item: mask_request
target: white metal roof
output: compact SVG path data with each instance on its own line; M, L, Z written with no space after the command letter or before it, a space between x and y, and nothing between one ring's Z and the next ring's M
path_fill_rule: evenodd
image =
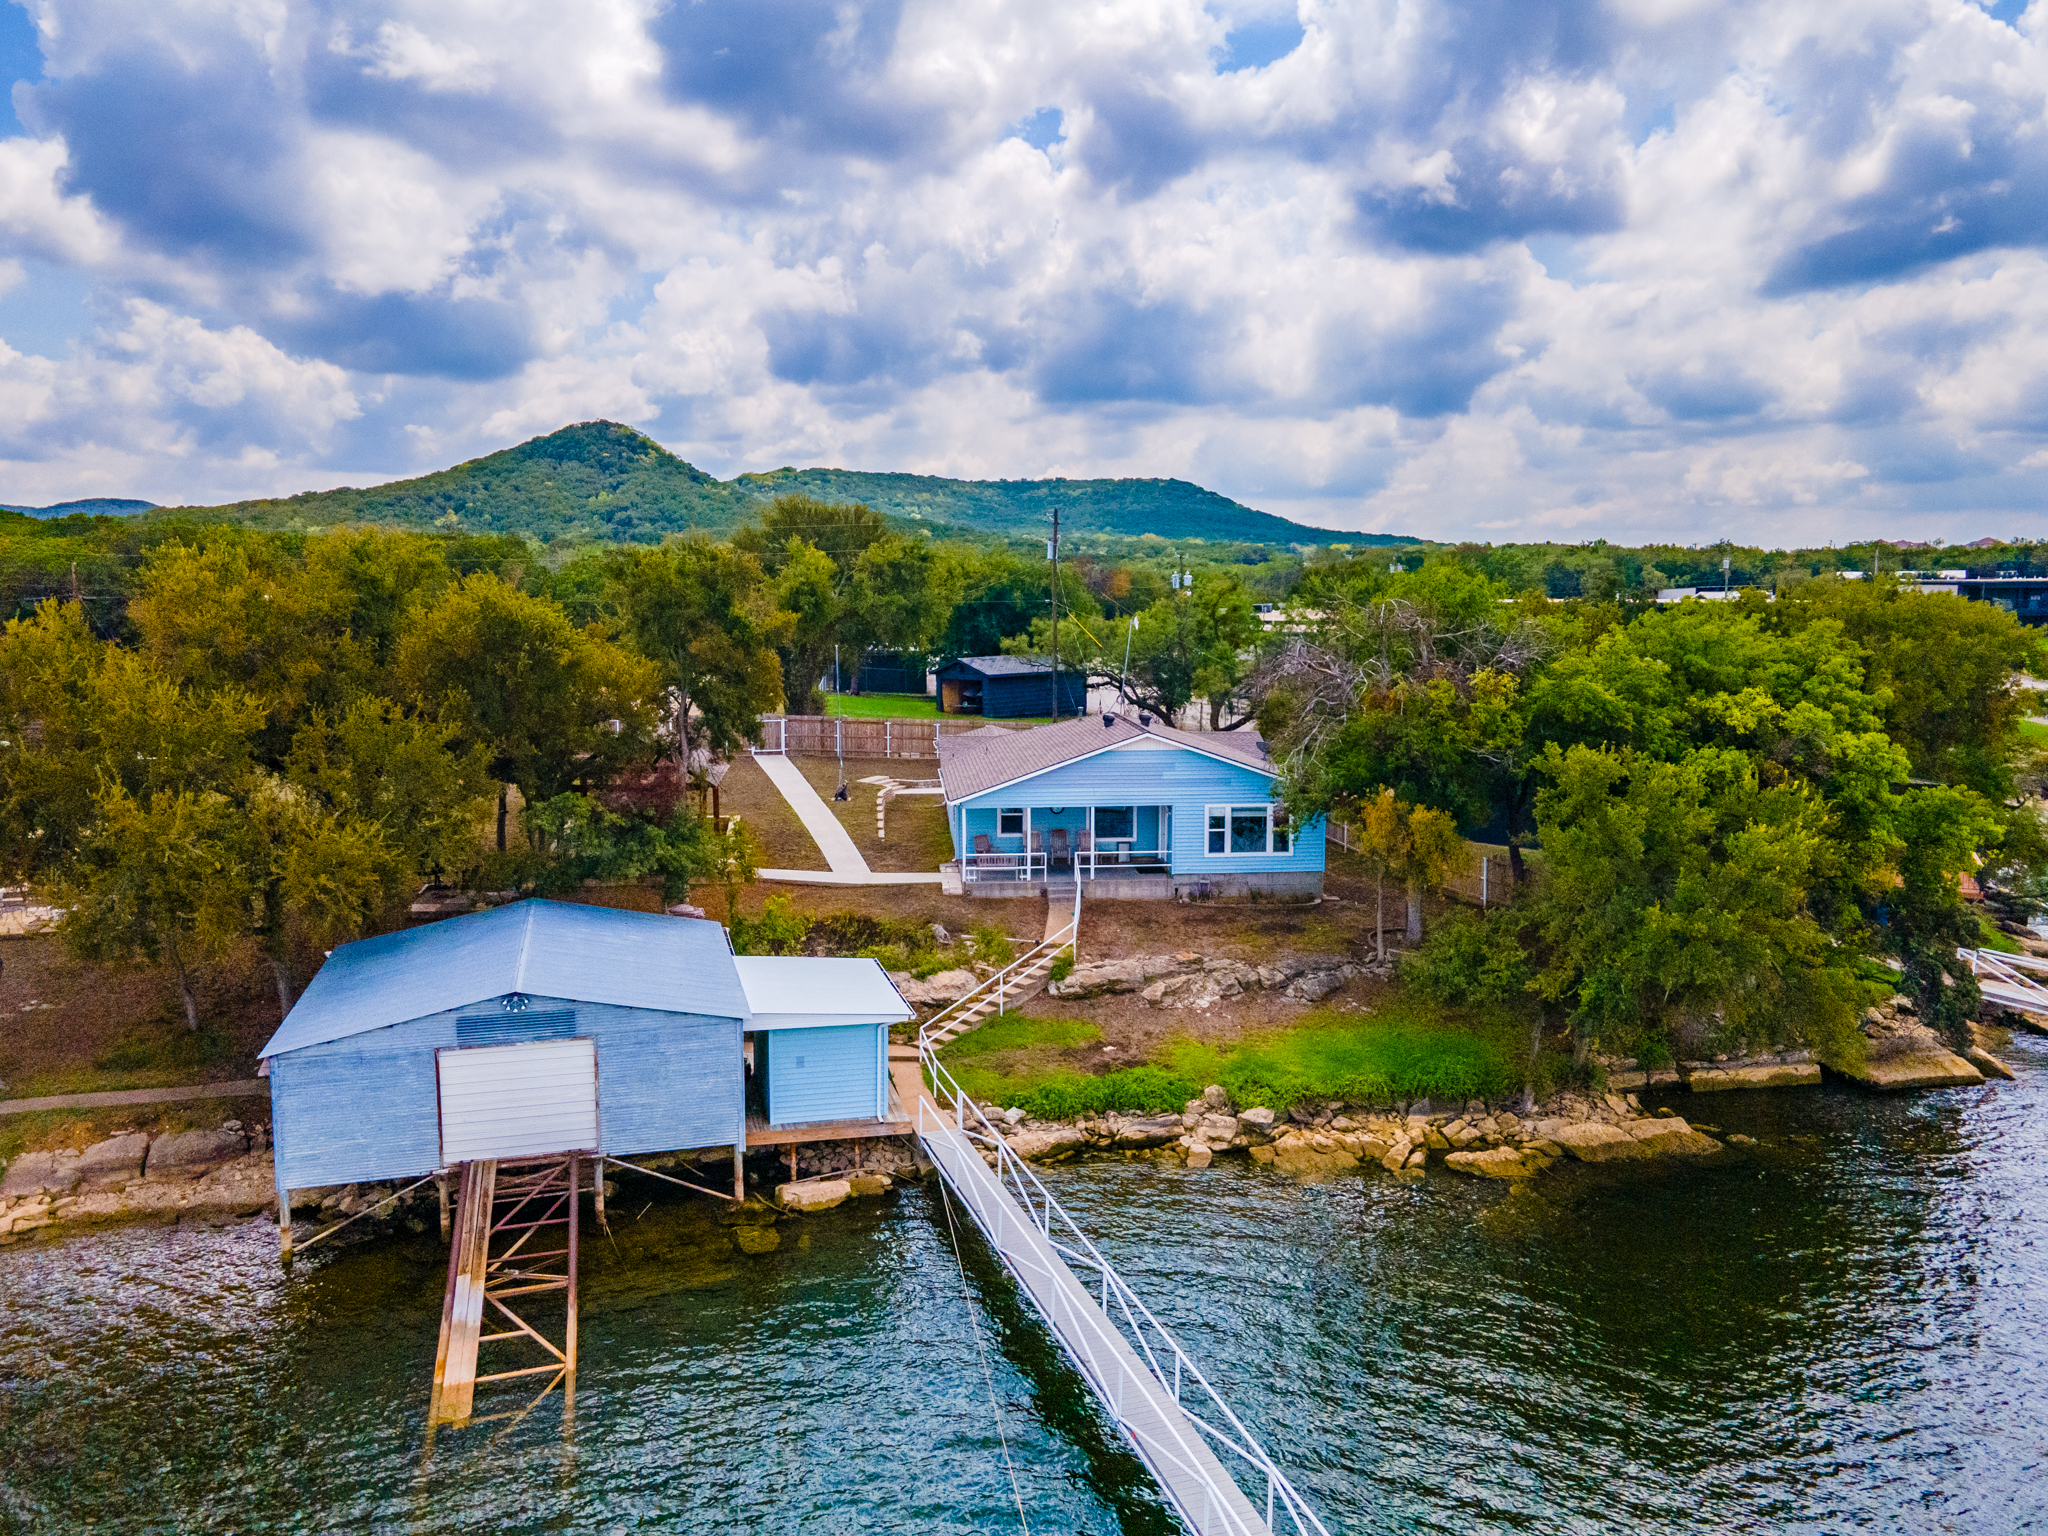
M749 1008L748 1029L782 1029L906 1021L915 1016L877 961L863 958L736 956L734 961Z

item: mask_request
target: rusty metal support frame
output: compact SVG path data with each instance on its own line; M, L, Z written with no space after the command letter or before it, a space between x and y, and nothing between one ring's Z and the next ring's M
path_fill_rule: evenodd
M464 1200L490 1198L491 1211L461 1211L450 1256L449 1289L429 1421L429 1437L439 1424L478 1424L525 1417L559 1386L563 1393L565 1422L572 1416L577 1365L579 1237L583 1162L598 1160L574 1153L544 1158L499 1162L488 1179L468 1164L460 1166ZM472 1394L478 1385L544 1378L539 1395L516 1410L473 1417ZM478 1374L476 1357L484 1344L519 1342L538 1347L548 1358L543 1363ZM510 1303L521 1298L561 1293L566 1302L559 1346ZM490 1309L500 1331L480 1333L481 1312L472 1320L473 1341L466 1361L459 1341L451 1351L451 1332L459 1333L458 1294L464 1282L481 1292L476 1307ZM552 1245L540 1234L560 1231L559 1245ZM520 1300L520 1309L531 1313L531 1304Z

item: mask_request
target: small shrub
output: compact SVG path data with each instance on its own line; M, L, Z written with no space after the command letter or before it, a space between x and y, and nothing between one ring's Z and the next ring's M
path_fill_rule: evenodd
M1049 969L1049 981L1060 982L1066 980L1071 974L1074 968L1074 958L1071 951L1066 951L1057 956Z
M1070 1120L1103 1113L1158 1114L1178 1110L1201 1091L1192 1081L1157 1066L1138 1066L1094 1077L1079 1073L1062 1073L1017 1097L1016 1103L1037 1119Z
M798 953L811 927L810 920L797 912L788 896L769 897L760 919L734 918L731 927L733 945L736 953L752 955L792 955Z
M1673 1057L1668 1042L1661 1036L1652 1036L1645 1039L1639 1044L1636 1056L1638 1066L1646 1070L1659 1070L1667 1068L1672 1064Z
M1015 959L1015 949L1009 937L992 924L985 924L976 928L972 937L972 952L975 959L999 968L1009 965Z

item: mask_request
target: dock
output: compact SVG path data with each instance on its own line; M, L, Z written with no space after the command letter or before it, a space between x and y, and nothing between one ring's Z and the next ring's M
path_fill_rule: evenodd
M953 1104L945 1106L920 1084L916 1116L918 1139L939 1172L1190 1531L1197 1536L1270 1536L1276 1528L1306 1536L1328 1536L1325 1528L1191 1360L1038 1181L928 1056L924 1066ZM1263 1512L1241 1491L1219 1451L1262 1480ZM1080 1265L1099 1297L1081 1283L1070 1263Z
M512 1162L480 1161L456 1165L459 1190L429 1413L429 1428L473 1422L476 1387L512 1381L540 1382L540 1393L523 1407L480 1420L524 1415L558 1387L563 1391L565 1416L573 1412L577 1351L578 1221L582 1155L570 1154ZM514 1344L546 1356L543 1362L479 1374L481 1348L488 1344ZM566 1303L557 1344L523 1313L536 1315L531 1299L559 1295ZM484 1332L486 1324L499 1324L499 1331Z

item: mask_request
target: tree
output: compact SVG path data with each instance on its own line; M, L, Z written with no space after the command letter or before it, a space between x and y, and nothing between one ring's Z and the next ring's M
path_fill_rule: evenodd
M781 650L785 695L792 709L807 713L822 713L824 707L818 683L832 663L838 627L848 608L837 567L823 551L792 538L776 575L775 594L779 608L791 615L791 625Z
M1382 787L1378 793L1360 802L1349 816L1359 836L1355 847L1374 873L1376 889L1376 939L1378 958L1385 960L1384 917L1384 885L1390 877L1403 888L1407 903L1406 938L1412 946L1423 939L1423 894L1469 863L1470 853L1452 818L1441 812L1403 802L1391 788Z
M693 884L725 875L723 840L689 804L679 804L666 824L612 811L583 794L567 793L527 809L526 822L549 861L536 885L543 893L573 889L587 880L617 883L657 872L661 876L664 905L687 901Z
M337 720L316 714L296 733L285 766L285 777L328 813L351 824L376 828L384 841L397 850L408 878L467 870L482 848L480 833L498 789L485 745L464 742L462 728L421 713L407 714L390 700L366 694L352 701Z
M610 561L610 578L623 636L639 653L658 664L670 699L669 724L679 762L686 770L696 747L723 755L760 738L759 715L782 708L782 667L775 648L792 634L797 620L777 607L757 557L695 537L652 550L634 549L615 552Z
M242 855L241 815L226 796L213 792L165 791L140 801L117 782L110 782L94 797L98 814L75 859L53 883L54 898L67 909L57 931L75 958L95 960L168 959L174 972L189 1030L200 1026L191 968L199 959L223 956L246 929L248 884L239 862Z
M1546 953L1537 983L1543 996L1570 1009L1577 1061L1600 1039L1658 1037L1684 1021L1764 1037L1788 1027L1825 1042L1850 1030L1862 998L1853 949L1833 943L1807 909L1806 886L1826 833L1826 814L1811 791L1798 784L1761 785L1754 765L1739 751L1708 747L1669 763L1631 752L1580 746L1550 753L1538 811L1546 863L1535 910Z
M938 642L965 590L965 572L949 551L934 548L929 541L894 535L872 542L855 560L846 592L847 612L841 627L856 679L870 649L921 651Z
M760 528L741 528L732 539L733 548L755 555L770 574L779 574L790 553L791 539L823 552L840 571L849 571L864 551L887 535L887 521L864 502L830 502L799 493L787 493L774 497L761 514Z
M558 605L520 592L491 575L477 574L463 580L426 606L415 609L399 641L393 671L403 694L421 699L461 730L463 744L487 749L495 778L515 784L530 805L572 789L607 783L627 766L651 762L661 681L656 664L572 623ZM506 806L500 794L499 846L505 846Z
M1899 840L1897 885L1888 893L1880 909L1888 946L1903 964L1907 987L1915 998L1920 1017L1961 1049L1972 1045L1969 1026L1981 1006L1981 994L1970 967L1956 956L1958 947L1978 947L1978 922L1961 900L1959 876L1976 864L1979 850L1999 841L2004 824L1995 807L1967 789L1939 787L1910 790L1898 797L1895 825Z

